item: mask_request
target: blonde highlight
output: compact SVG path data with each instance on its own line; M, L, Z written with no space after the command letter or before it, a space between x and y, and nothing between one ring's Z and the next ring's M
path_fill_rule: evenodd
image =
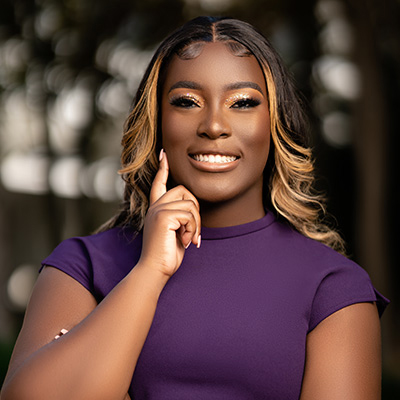
M262 66L268 90L271 127L271 138L274 145L274 155L273 153L275 167L271 174L269 183L270 199L273 208L298 231L304 235L321 242L344 254L345 250L344 241L338 233L322 221L327 214L324 195L314 193L313 186L315 180L314 173L314 166L311 148L300 145L293 141L288 133L292 128L283 125L279 113L275 83L269 65L263 64Z
M164 40L156 52L140 84L136 98L136 104L127 119L122 140L123 151L121 156L122 166L120 172L125 182L125 187L123 207L120 213L101 227L100 231L116 226L131 225L137 232L142 229L148 206L148 201L151 185L158 167L156 152L160 150L161 145L158 137L159 103L159 92L162 86L163 76L170 60L174 55L193 58L205 43L217 41L225 42L234 54L240 56L253 55L258 61L264 73L267 88L270 113L272 148L265 172L266 181L264 186L269 188L264 200L266 207L270 207L276 215L281 217L300 233L325 244L345 254L343 238L324 222L326 215L325 198L314 190L315 175L311 148L305 145L306 131L302 109L290 79L279 57L266 39L250 25L242 21L226 18L200 17L184 25ZM202 45L188 47L197 43Z

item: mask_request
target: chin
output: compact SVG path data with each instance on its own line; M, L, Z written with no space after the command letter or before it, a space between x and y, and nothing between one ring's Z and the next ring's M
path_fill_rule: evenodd
M220 186L216 187L215 185L211 185L206 188L202 188L198 186L192 188L188 188L198 200L199 202L206 203L214 204L219 203L224 203L232 200L237 197L239 193L233 192L231 187L229 191L225 189Z

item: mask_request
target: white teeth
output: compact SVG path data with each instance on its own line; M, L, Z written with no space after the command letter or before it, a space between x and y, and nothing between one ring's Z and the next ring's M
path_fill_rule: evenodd
M233 156L217 155L209 154L211 155L203 154L196 154L192 156L196 161L214 163L219 163L219 164L232 162L236 160L237 157Z

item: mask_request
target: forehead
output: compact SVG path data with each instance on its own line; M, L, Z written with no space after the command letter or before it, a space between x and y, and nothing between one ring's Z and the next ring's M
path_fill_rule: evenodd
M211 43L205 43L196 57L188 59L184 59L180 58L176 55L172 58L166 71L164 87L163 89L168 91L170 87L179 81L190 81L198 83L203 87L211 87L216 88L236 82L244 81L257 83L266 95L266 88L264 75L260 66L257 60L253 55L247 56L240 56L234 55L230 49L222 42L213 42Z

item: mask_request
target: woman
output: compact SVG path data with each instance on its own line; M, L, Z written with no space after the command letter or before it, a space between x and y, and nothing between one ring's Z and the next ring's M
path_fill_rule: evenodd
M15 348L3 394L4 399L122 399L130 397L136 399L378 399L380 391L380 332L377 305L381 313L387 302L373 287L364 270L335 251L344 249L340 236L319 221L323 203L312 191L313 171L310 150L305 146L306 132L300 106L282 63L267 41L247 23L235 20L200 17L184 25L162 43L153 58L138 90L135 105L128 119L123 139L122 173L126 183L123 210L96 235L64 241L45 261L29 305L25 321Z

